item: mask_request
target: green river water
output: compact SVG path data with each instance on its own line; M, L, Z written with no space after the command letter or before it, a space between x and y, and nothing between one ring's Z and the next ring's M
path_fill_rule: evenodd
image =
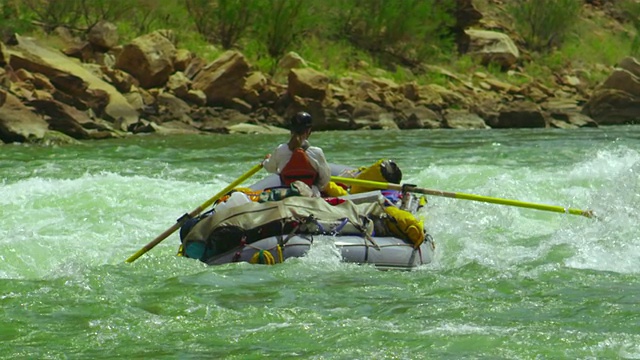
M640 126L621 126L574 130L404 131L338 132L313 133L311 143L323 147L330 162L361 166L385 157L395 160L404 171L404 181L431 189L467 193L596 211L599 219L501 205L431 196L424 213L428 230L437 243L435 262L410 272L377 270L373 267L342 263L330 245L313 247L308 256L272 266L239 264L209 267L197 261L175 256L179 242L177 232L133 263L125 265L125 260L169 227L181 215L194 209L256 164L287 135L140 136L59 147L44 147L12 144L0 146L0 359L571 359L640 359ZM257 180L267 175L263 170L250 180Z

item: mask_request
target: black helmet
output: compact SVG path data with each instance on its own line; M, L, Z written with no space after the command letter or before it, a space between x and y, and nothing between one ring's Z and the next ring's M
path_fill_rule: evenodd
M392 160L384 160L380 165L381 174L388 182L398 184L402 181L402 172L396 163Z
M312 118L310 114L302 111L295 114L290 120L290 129L295 132L302 132L307 130L312 127Z

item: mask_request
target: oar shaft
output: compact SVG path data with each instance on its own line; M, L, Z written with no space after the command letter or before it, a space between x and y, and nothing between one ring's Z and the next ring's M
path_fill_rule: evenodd
M589 210L583 210L558 206L532 203L515 200L496 198L478 195L455 192L450 192L420 188L413 186L409 186L405 185L406 189L411 192L419 193L436 196L491 203L549 211L584 216L590 218L594 216L593 212ZM356 185L376 189L388 189L402 191L403 187L402 185L366 180L332 176L331 181L342 183L349 185Z
M257 172L262 168L262 162L252 168L247 172L226 187L211 198L199 206L190 213L179 218L176 223L142 248L126 260L127 263L131 263L150 250L177 230L189 219L193 218L199 214L205 209L211 205L216 201Z

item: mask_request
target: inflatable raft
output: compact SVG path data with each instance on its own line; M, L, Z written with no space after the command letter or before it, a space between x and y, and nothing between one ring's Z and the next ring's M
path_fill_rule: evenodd
M435 245L433 239L424 229L419 213L426 200L411 193L393 190L377 190L331 198L307 197L289 188L281 188L278 175L271 175L247 188L238 189L216 204L212 210L184 224L180 231L181 245L179 253L183 256L196 259L211 265L244 262L259 264L277 264L294 257L303 257L315 244L329 244L339 250L342 261L360 264L372 264L381 269L395 269L410 270L424 264L432 262ZM332 165L332 175L344 174L345 166Z

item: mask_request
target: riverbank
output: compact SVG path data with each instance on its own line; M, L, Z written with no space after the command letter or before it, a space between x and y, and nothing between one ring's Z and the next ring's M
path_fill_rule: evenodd
M440 79L437 83L399 82L392 80L386 72L362 61L348 74L337 76L317 68L293 51L281 58L273 75L258 71L242 52L230 50L210 62L190 50L178 47L173 30L154 31L120 45L117 26L101 21L89 31L86 39L77 38L63 29L58 29L55 42L15 34L0 44L0 139L3 143L19 142L59 142L72 139L104 139L142 133L180 133L285 132L283 120L299 110L311 112L316 130L405 129L472 129L549 127L570 128L636 123L640 121L635 110L640 103L640 64L633 58L620 59L616 67L589 63L588 70L569 68L555 74L553 86L522 71L523 53L510 35L490 28L491 21L467 21L464 31L468 54L487 66L499 66L508 76L498 78L489 70L476 69L461 73L442 66L422 65L423 70ZM592 84L588 79L594 70L606 73L604 83ZM63 44L59 49L50 43Z

